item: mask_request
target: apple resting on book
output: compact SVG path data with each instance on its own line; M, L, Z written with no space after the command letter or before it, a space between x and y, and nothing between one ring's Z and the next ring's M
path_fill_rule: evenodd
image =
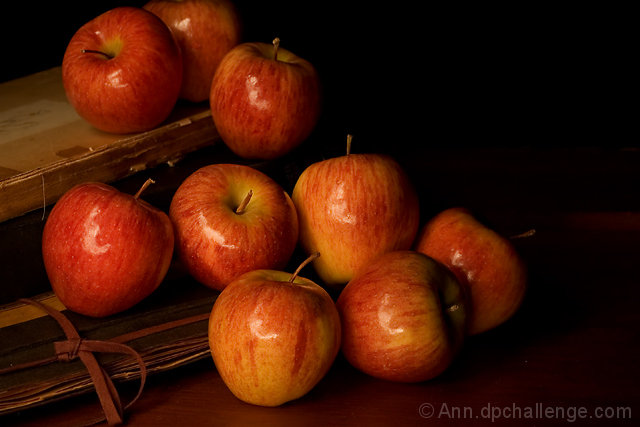
M311 255L293 274L274 270L256 270L243 274L231 283L220 293L213 306L209 323L209 342L214 363L223 380L233 394L244 402L264 406L277 406L305 395L323 378L332 365L339 350L341 337L339 316L334 302L324 289L312 281L297 275L301 268L316 255Z
M84 25L73 35L66 49L62 62L62 79L67 98L78 114L97 129L113 133L127 133L147 131L162 123L172 111L179 96L183 70L180 48L168 27L160 18L145 9L133 7L119 7L101 14Z
M103 317L123 311L133 306L151 294L159 285L168 271L174 248L174 236L171 221L165 213L140 199L140 193L152 181L148 180L135 196L123 193L111 186L101 183L86 183L77 185L65 193L54 206L45 224L42 240L42 251L45 268L54 292L62 303L72 311L92 317Z
M311 133L319 119L321 99L319 76L312 64L289 51L279 47L279 40L275 39L273 45L262 43L244 43L236 46L227 53L217 68L211 85L210 104L213 121L224 143L237 155L244 158L273 159L284 155L302 143Z
M241 25L238 13L233 3L228 0L151 0L142 7L159 16L171 30L181 48L183 61L183 77L180 97L193 102L201 102L209 99L212 78L221 60L228 51L239 43L241 35Z
M242 273L256 269L281 269L286 266L297 244L298 234L298 222L296 210L289 196L277 182L262 172L249 166L234 164L215 164L203 167L187 177L174 194L170 207L170 216L175 228L177 253L191 275L206 286L220 290Z

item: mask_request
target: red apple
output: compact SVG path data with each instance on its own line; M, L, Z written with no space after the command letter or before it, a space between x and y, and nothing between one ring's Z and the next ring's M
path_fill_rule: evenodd
M510 241L484 225L475 218L469 210L462 208L450 208L433 217L422 229L417 239L415 249L430 256L446 265L456 275L463 286L468 287L470 302L469 334L477 334L493 328L503 323L515 313L523 300L525 294L527 278L525 265Z
M198 169L182 183L175 193L170 206L170 216L174 224L178 254L191 275L206 286L220 290L242 273L256 269L281 269L285 267L296 247L298 235L298 223L296 211L289 196L278 183L265 174L249 166L233 164L215 164Z
M322 379L331 366L340 348L340 320L334 302L324 289L312 281L294 274L272 270L256 270L244 274L232 282L221 292L212 309L209 322L209 342L214 363L221 377L232 393L244 402L264 406L277 406L305 395Z
M182 77L182 61L179 46L168 28L157 16L141 8L129 7L118 7L102 14L82 26L70 40L62 60L62 79L67 98L79 115L99 130L114 133L129 133L149 130L163 122L170 114L178 98Z
M412 251L396 251L384 254L361 269L345 287L337 300L337 305L342 323L342 351L345 357L354 367L374 377L397 382L418 382L431 379L442 373L451 363L461 347L465 335L466 301L463 289L451 272L444 266L423 254Z
M208 100L210 92L212 78L217 67L223 57L229 50L240 42L241 32L240 18L234 5L228 0L151 0L142 7L152 12L162 19L172 31L181 48L183 61L183 77L180 97L189 101L198 102Z
M273 46L265 43L244 43L235 47L226 54L215 73L211 86L210 101L212 117L221 138L234 153L245 158L272 159L283 155L302 143L311 133L319 119L321 98L318 74L312 64L289 51L279 47L279 40L275 39Z
M348 141L347 155L316 162L305 169L299 177L292 193L292 198L298 212L300 224L300 243L307 253L319 252L323 255L313 265L324 283L330 286L344 286L357 270L383 253L396 250L410 249L419 227L419 203L417 194L409 178L398 163L391 157L379 154L350 154L350 137Z
M140 192L134 196L123 193L108 185L100 183L84 183L71 188L57 201L47 220L42 235L42 250L45 268L55 294L68 309L81 314L94 317L103 317L123 311L133 306L151 294L163 280L171 262L174 245L174 236L171 221L165 213L139 198Z

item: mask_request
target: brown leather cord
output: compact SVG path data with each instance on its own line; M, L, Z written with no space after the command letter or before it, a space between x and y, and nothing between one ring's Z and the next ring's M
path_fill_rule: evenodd
M6 368L0 370L0 374L42 365L59 361L64 362L72 361L78 358L83 362L92 380L105 416L96 422L105 420L111 425L123 423L124 411L137 401L141 395L146 381L147 370L144 361L138 352L123 343L172 328L207 319L208 313L194 316L154 326L122 335L109 340L86 340L81 338L76 328L64 314L53 308L34 300L25 298L18 301L38 307L56 320L65 333L67 340L54 343L55 356L36 361L28 362ZM130 356L137 360L140 370L140 384L137 394L127 405L123 407L116 389L110 377L97 360L94 353L116 353Z
M109 339L112 342L122 343L135 340L140 338L174 328L209 319L209 312L200 314L156 325L146 328L128 333Z

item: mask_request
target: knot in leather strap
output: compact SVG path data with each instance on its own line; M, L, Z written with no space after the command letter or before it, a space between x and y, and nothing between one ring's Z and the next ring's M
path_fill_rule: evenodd
M72 361L80 356L78 354L82 345L83 339L81 338L74 338L66 341L59 341L54 343L54 347L57 357L59 361L68 362Z
M43 310L57 321L65 333L67 340L54 343L57 360L69 362L78 358L82 361L90 375L105 415L106 421L110 424L121 424L123 420L123 412L129 407L140 397L143 390L146 378L146 366L140 354L132 348L122 343L109 341L89 340L82 339L75 327L68 318L58 311L37 301L29 299L20 299L21 302L33 305ZM123 407L116 389L109 375L99 363L93 352L108 353L116 353L128 355L136 359L140 369L140 386L137 394L131 402Z

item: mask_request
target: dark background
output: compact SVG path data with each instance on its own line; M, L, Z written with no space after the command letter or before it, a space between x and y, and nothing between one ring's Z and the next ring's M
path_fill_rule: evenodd
M244 25L244 41L271 41L276 35L282 39L282 46L313 62L323 78L325 105L321 129L327 144L343 145L346 132L354 134L354 151L400 150L407 146L624 146L637 144L637 135L623 132L624 124L632 117L624 101L633 101L623 78L633 55L620 46L630 39L631 27L626 25L627 10L601 10L595 6L481 5L421 6L421 2L402 1L382 3L334 1L313 2L236 0ZM61 5L55 2L36 1L13 4L3 11L1 82L60 64L66 44L81 25L106 10L121 5L142 6L146 1L98 1Z

